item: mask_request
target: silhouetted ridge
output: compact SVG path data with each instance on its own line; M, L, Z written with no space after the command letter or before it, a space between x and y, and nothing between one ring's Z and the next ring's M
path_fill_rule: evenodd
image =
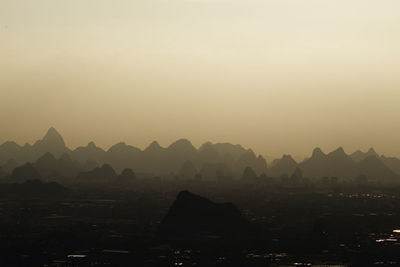
M317 147L317 148L314 149L312 154L312 158L324 158L326 156L322 151L321 149Z
M52 127L47 131L47 132L43 139L38 141L34 144L32 148L35 152L36 154L41 155L48 152L58 157L60 156L67 151L67 147L66 149L65 143L61 135Z
M244 170L242 177L243 180L249 181L253 181L257 180L258 176L257 175L251 167L246 167Z
M128 145L123 142L121 142L112 146L107 152L105 156L106 160L105 161L109 164L118 172L119 172L126 168L137 168L139 164L137 164L138 159L139 159L141 154L141 150L135 147Z
M47 152L41 157L40 157L34 165L36 169L40 172L42 177L45 177L55 172L56 172L57 166L57 161L56 159L51 153Z
M124 169L118 177L121 179L128 181L131 181L136 179L136 174L133 172L134 171L128 168L127 168L125 169Z
M0 145L0 163L3 164L9 160L12 159L17 159L20 157L21 151L22 150L20 146L14 142L10 141L8 141Z
M145 150L146 152L150 152L162 150L162 148L157 141L153 141Z
M237 236L246 231L248 224L239 211L232 203L228 203L218 204L200 196L194 194L187 191L180 192L164 218L159 228L159 231L162 236L167 237L179 238L184 236L189 237L204 235L218 235L225 236L232 235Z
M328 156L333 157L346 157L347 155L342 147L340 147L338 148L332 152L328 154Z
M195 153L196 151L196 150L190 141L186 139L180 139L175 142L171 144L168 148L170 150L182 153Z
M92 141L88 143L87 147L92 149L96 148L96 144Z
M365 175L369 180L373 180L391 182L397 181L399 180L399 176L397 175L389 168L379 159L375 156L370 156L359 162L357 166L358 166L359 174Z
M354 161L359 162L370 156L374 156L378 158L379 158L379 156L373 148L371 148L366 152L365 153L359 150L358 150L350 155L350 156Z
M241 155L247 152L247 150L245 149L240 145L239 144L235 145L228 143L215 143L217 144L213 144L213 146L219 154L220 155L224 156L225 155L229 155L231 156L233 160L238 160Z
M243 154L241 154L235 165L236 165L236 171L238 172L242 172L246 167L250 167L254 170L256 174L266 173L267 171L267 165L265 159L261 156L257 157L255 153L250 149Z
M395 157L387 157L383 155L380 158L382 162L398 175L400 175L400 159L399 159Z
M105 162L106 156L106 152L101 148L97 147L95 143L91 142L86 146L85 147L81 146L77 148L71 152L71 157L76 160L80 162L87 162L88 160L95 161L99 163L101 163Z
M281 159L276 161L273 166L269 169L268 170L268 175L274 177L279 177L285 174L288 175L294 172L295 169L297 168L298 164L290 155L284 155Z
M357 170L355 162L344 152L343 148L339 147L339 148L332 152L326 155L318 148L314 149L313 153L311 158L307 159L299 164L299 168L304 171L304 176L312 178L331 177L352 178L357 174Z
M78 180L87 181L109 181L117 177L117 175L113 168L109 165L105 164L100 167L96 167L94 170L86 172L80 172L78 176Z
M297 167L293 173L290 178L292 184L296 184L301 182L303 178L303 173L301 169Z
M78 172L90 170L99 165L110 164L117 172L121 172L124 168L130 168L139 173L161 176L173 173L179 175L182 165L187 161L191 161L196 169L199 170L207 163L212 164L218 164L225 167L223 167L222 175L212 176L221 177L233 176L239 178L247 166L251 167L257 174L266 173L266 163L264 158L255 154L251 149L245 149L239 145L234 145L227 143L223 143L213 144L210 142L204 144L197 150L188 139L180 139L174 142L166 148L160 146L158 142L154 141L143 151L135 147L126 144L122 142L115 144L106 151L98 146L93 142L89 142L86 146L80 146L73 150L67 148L62 137L54 128L50 128L45 135L42 140L38 140L33 146L26 144L23 148L14 142L6 142L0 146L0 165L6 171L11 172L15 166L3 166L10 159L15 159L19 165L29 162L37 162L44 154L49 153L60 160L60 156L64 156L63 162L72 166L70 161L65 158L69 155L74 165L79 164ZM48 177L50 168L44 168L45 174ZM66 165L63 169L67 169Z

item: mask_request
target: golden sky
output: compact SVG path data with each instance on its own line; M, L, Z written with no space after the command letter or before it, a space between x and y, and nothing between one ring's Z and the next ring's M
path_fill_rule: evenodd
M264 155L279 156L284 153L291 153L298 156L309 155L316 145L328 152L341 145L347 152L372 146L382 154L400 156L400 1L395 0L116 0L0 0L0 142L14 140L21 144L39 139L51 125L60 130L71 149L93 140L104 149L121 140L143 148L156 139L164 146L179 138L188 138L197 146L206 141L239 143Z

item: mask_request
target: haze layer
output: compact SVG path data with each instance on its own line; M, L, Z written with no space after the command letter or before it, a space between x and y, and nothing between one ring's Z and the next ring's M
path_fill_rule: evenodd
M328 152L341 145L348 151L373 147L390 155L400 155L398 114L400 114L400 37L399 0L376 1L264 0L239 1L235 0L196 0L97 1L1 0L0 5L0 140L32 141L41 136L44 128L54 126L63 132L71 148L95 139L99 145L106 147L120 140L145 146L153 140L159 140L163 145L182 137L188 138L198 145L206 141L240 143L247 147L255 148L257 152L274 156L289 152L296 155L305 155L314 147L319 146Z

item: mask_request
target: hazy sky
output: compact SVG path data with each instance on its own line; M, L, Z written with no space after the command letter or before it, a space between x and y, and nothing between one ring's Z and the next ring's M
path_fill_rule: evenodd
M42 136L49 126L53 126L63 134L68 146L73 148L93 140L99 145L106 148L120 140L143 148L155 139L165 146L178 138L187 137L197 146L206 141L240 143L265 155L277 156L289 152L295 155L308 155L316 145L327 151L342 145L348 153L359 148L364 150L373 145L379 153L400 156L400 1L394 0L127 0L0 0L0 142L12 139L19 143L32 142Z

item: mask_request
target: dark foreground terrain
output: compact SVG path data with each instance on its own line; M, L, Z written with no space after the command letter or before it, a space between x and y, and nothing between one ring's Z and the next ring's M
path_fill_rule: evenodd
M400 266L400 188L392 188L360 186L335 186L331 187L305 186L294 187L264 184L250 184L239 181L213 182L150 179L144 180L139 179L128 185L61 185L54 183L28 182L21 184L0 184L0 266L312 266ZM201 201L212 207L211 214L218 220L218 207L229 207L229 219L241 218L233 228L229 220L215 222L214 232L204 227L196 233L187 234L190 229L183 235L172 233L165 221L172 221L174 226L179 219L178 212L183 208L175 203L175 208L170 209L179 192L187 190L203 197ZM198 207L193 207L192 215L184 217L186 221L195 224L204 217L205 224L213 226L213 217L205 218L208 211L195 215ZM218 232L225 223L227 231ZM215 204L227 202L234 204ZM169 219L164 219L167 213Z

